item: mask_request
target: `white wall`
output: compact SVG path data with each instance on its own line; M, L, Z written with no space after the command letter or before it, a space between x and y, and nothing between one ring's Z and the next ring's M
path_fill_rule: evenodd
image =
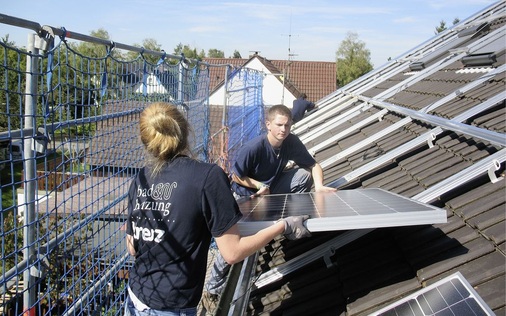
M156 76L150 73L146 81L147 88L146 90L147 94L157 93L162 94L168 93L167 89L166 89ZM135 93L143 93L144 91L143 87L145 85L142 81L141 83L138 87Z
M266 106L270 106L282 103L291 108L295 99L295 98L290 92L290 91L283 87L282 83L278 80L277 76L272 75L266 67L256 58L244 66L247 68L254 69L263 72L265 75L263 81L263 92L262 90L263 104ZM213 105L222 105L224 100L224 87L222 86L211 95L210 98L209 103Z

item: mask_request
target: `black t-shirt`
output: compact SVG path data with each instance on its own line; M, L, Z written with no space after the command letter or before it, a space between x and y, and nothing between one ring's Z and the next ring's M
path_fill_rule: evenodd
M284 169L289 160L293 160L300 168L311 168L316 162L304 145L296 135L289 134L283 142L278 153L273 149L268 140L265 134L256 137L245 143L239 152L235 161L232 167L232 171L236 176L241 177L247 176L263 183L270 185L271 187L275 186L277 180ZM248 196L255 193L256 189L245 187L233 181L232 186L233 190L240 196Z
M315 108L315 104L307 100L302 98L297 99L293 101L292 113L292 117L293 123L295 123L301 120L304 116L306 111L309 111Z
M151 308L159 310L188 308L197 306L202 293L207 265L207 256L211 238L220 236L240 220L242 216L236 202L231 193L228 179L224 171L217 165L200 162L186 157L180 157L164 167L153 179L149 168L142 169L132 183L129 191L128 218L126 225L126 233L133 236L137 254L129 276L129 287L140 300Z

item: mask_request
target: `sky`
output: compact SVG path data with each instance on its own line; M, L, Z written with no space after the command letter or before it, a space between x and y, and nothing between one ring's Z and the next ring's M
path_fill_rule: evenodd
M443 21L451 28L455 19L464 20L493 4L497 0L390 0L374 1L356 0L352 1L334 0L270 0L240 1L198 0L194 1L168 0L102 0L70 1L48 0L1 0L0 13L44 25L63 27L68 31L87 35L101 28L107 31L112 41L128 45L142 44L144 39L155 39L167 53L172 53L179 43L201 50L217 49L223 51L226 57L231 57L236 49L245 59L255 52L271 60L288 59L303 61L335 61L337 48L350 32L356 33L359 39L371 53L371 62L375 68L383 65L390 58L396 58L435 36L435 28ZM0 37L8 37L19 46L26 46L27 37L31 30L0 23Z

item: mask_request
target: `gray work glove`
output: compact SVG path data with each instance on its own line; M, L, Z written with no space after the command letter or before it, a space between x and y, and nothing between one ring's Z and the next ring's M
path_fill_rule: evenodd
M285 225L285 229L284 233L285 237L291 240L294 240L311 236L311 234L304 224L307 219L309 219L309 215L301 215L299 216L292 216L281 219Z

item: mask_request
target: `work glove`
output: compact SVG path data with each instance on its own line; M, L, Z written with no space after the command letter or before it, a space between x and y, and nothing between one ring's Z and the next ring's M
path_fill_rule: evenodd
M284 233L285 237L291 240L294 240L311 236L310 231L306 228L305 223L306 220L309 219L309 215L302 215L298 216L292 216L281 219L285 225L285 229Z

